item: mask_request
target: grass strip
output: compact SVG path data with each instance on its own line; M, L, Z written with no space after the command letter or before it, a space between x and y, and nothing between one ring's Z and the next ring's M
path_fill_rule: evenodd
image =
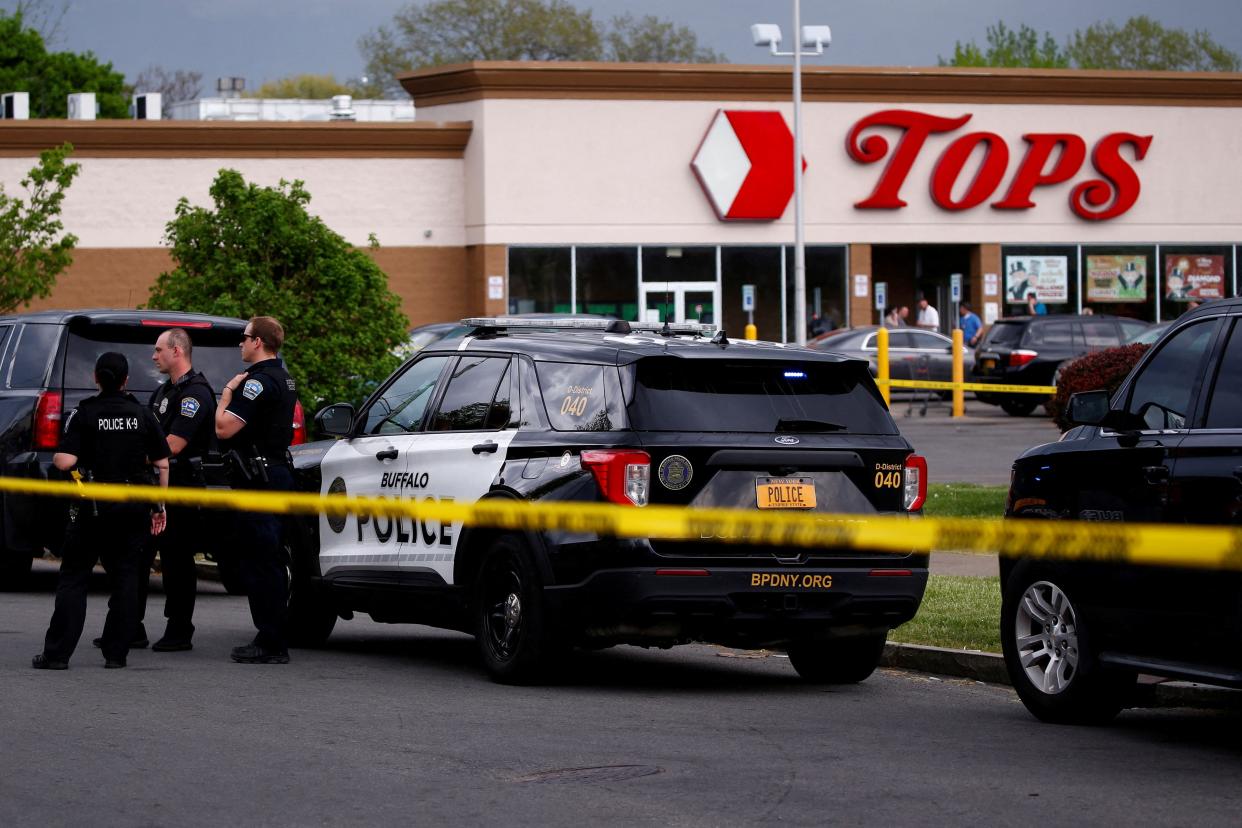
M966 649L1000 653L999 627L1001 599L998 577L981 578L977 577L931 575L922 604L915 618L890 633L888 638L892 641L956 649Z
M1008 486L988 486L966 483L929 483L927 498L923 511L926 516L951 518L962 517L988 517L999 518L1003 516L1005 500L1008 490Z

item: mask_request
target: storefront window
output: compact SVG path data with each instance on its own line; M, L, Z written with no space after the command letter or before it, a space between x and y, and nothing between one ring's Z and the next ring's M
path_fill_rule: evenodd
M658 282L716 281L716 246L676 247L661 247L642 247L643 281L647 283Z
M1160 320L1172 320L1201 303L1234 295L1235 285L1233 250L1231 246L1216 245L1161 244L1159 257L1161 302Z
M1073 246L1005 246L1002 250L1002 273L998 287L1001 293L1002 316L1024 315L1028 313L1028 297L1034 293L1039 311L1050 314L1077 313L1079 288L1077 248ZM992 301L993 297L985 296L985 301Z
M1156 321L1157 295L1158 287L1155 248L1151 246L1117 246L1083 247L1082 303L1084 311L1089 308L1094 312L1134 318L1146 321Z
M575 251L576 259L576 303L575 312L602 314L629 321L638 321L637 280L637 249L633 247L576 247Z
M759 339L782 341L781 285L782 277L781 252L780 247L723 247L721 255L723 288L722 297L724 328L731 337L743 337L750 316L743 308L743 285L755 285L754 319Z
M814 246L806 248L806 315L808 337L845 326L847 298L846 293L845 247ZM795 252L791 246L786 251L786 266L785 271L787 312L785 342L797 341L794 330L795 320L795 307L794 272Z
M512 247L508 250L509 270L509 313L565 313L570 311L571 297L570 247L534 247L530 248Z

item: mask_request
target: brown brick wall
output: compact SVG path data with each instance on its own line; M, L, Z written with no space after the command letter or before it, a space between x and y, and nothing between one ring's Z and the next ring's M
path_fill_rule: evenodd
M491 316L507 314L507 245L478 245L466 247L468 291L474 302L478 312ZM504 276L504 295L499 299L488 299L488 276Z
M402 298L402 308L413 325L453 320L481 312L483 293L466 280L466 249L457 247L390 247L368 252L388 275L390 288ZM75 250L73 264L61 275L50 297L32 302L30 310L101 307L131 308L145 303L151 286L161 272L171 269L173 261L165 248L91 248ZM503 245L500 260L503 274Z
M852 328L873 324L874 276L872 269L872 249L870 244L850 244L849 249L849 269L846 275L850 307L850 318ZM854 286L854 278L855 274L866 274L868 278L868 295L864 297L855 297Z

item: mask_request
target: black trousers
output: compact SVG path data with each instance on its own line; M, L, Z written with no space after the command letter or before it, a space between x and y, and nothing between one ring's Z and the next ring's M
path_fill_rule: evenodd
M203 513L197 508L169 505L167 529L148 544L144 567L140 573L140 623L144 621L148 595L151 566L157 549L160 557L165 597L164 615L167 620L167 633L170 638L190 640L195 629L192 620L197 591L197 572L195 564L195 554L208 551L208 538L219 538L205 526L202 517Z
M150 513L147 504L97 504L98 516L93 516L91 504L81 503L77 520L70 524L64 546L55 599L55 608L45 639L43 654L50 659L68 661L80 640L85 621L90 576L96 561L102 561L108 576L111 592L103 634L102 648L105 658L125 661L139 619L139 567L145 559L144 545L150 534Z
M253 621L258 631L253 643L268 651L283 652L287 650L288 598L287 558L284 547L284 516L274 514L245 512L239 515L237 537L241 580L247 594ZM288 491L293 489L293 479L287 466L269 466L267 490Z

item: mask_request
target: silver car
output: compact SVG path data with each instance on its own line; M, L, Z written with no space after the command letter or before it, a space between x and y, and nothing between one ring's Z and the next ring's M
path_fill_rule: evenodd
M911 328L889 329L890 373L892 379L913 380L952 381L952 340L936 332ZM877 373L877 325L833 331L808 342L807 347L868 360L873 376ZM971 348L963 346L964 371L968 374L974 362L974 354Z

